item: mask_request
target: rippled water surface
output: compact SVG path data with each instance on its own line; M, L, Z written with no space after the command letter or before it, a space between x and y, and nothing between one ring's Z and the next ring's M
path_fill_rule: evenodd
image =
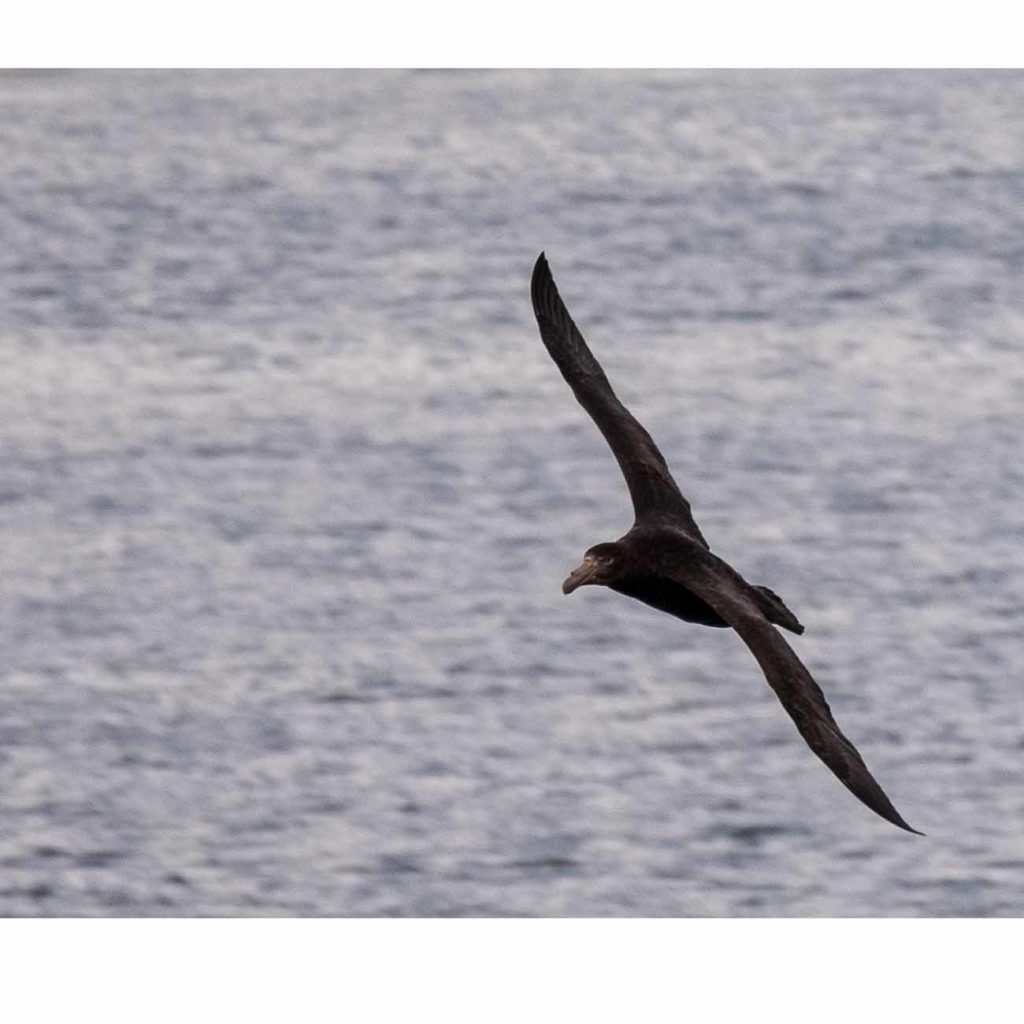
M1024 911L1024 75L1001 73L159 73L0 76L0 521L3 530L0 635L0 913L22 915L1017 915ZM659 440L713 547L750 578L778 590L809 628L795 643L876 775L925 840L899 832L859 805L806 749L735 634L680 623L597 587L563 598L559 582L587 546L625 531L631 510L613 458L542 350L527 297L530 267L544 247L565 297L619 391Z

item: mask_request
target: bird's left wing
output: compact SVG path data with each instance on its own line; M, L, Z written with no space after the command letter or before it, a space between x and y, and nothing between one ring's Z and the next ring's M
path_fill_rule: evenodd
M653 515L667 515L705 548L707 544L693 517L690 506L675 482L661 453L650 435L615 395L606 375L573 321L558 292L545 256L542 252L535 265L531 285L532 304L544 344L579 402L593 419L608 443L626 480L638 521Z
M883 818L902 829L920 834L905 822L867 768L859 753L838 727L822 691L787 642L766 618L749 594L750 587L732 568L711 553L689 546L688 557L677 559L665 574L698 595L735 629L756 658L767 680L809 747L854 795Z

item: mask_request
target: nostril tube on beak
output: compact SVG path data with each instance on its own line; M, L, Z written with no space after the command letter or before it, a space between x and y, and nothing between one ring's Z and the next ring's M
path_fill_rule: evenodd
M593 582L593 578L596 572L597 566L593 559L588 558L564 580L562 586L563 594L568 595L579 587Z

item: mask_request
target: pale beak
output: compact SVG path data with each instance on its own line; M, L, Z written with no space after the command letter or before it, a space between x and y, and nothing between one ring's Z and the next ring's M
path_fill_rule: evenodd
M588 557L565 579L562 585L563 594L568 595L581 586L595 582L592 578L597 574L598 564L595 559Z

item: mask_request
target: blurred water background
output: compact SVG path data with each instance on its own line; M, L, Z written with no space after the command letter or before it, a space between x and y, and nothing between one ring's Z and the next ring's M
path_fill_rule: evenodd
M1024 75L1016 73L733 72L6 73L0 79L0 559L0 914L29 915L1020 915L1024 910L1024 466ZM735 634L689 626L598 588L563 598L558 585L586 547L628 528L631 508L614 460L542 349L527 297L530 268L544 247L566 300L620 393L658 439L712 546L750 579L778 589L809 629L794 645L827 692L836 716L921 839L898 832L856 802L805 747Z

